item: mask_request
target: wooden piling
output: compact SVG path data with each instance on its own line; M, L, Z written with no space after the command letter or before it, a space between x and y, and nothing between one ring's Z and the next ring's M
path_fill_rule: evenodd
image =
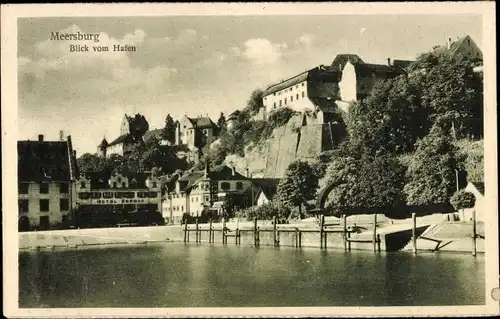
M300 247L298 246L299 238L299 232L298 228L295 228L295 246L296 248Z
M476 220L476 213L475 209L473 209L472 214L472 220L473 224L472 235L473 243L472 252L472 256L476 256L477 252L477 245L476 247L477 241L476 243L477 239Z
M374 219L373 236L373 251L376 252L376 248L377 234L377 214L374 214Z
M201 241L200 239L199 226L198 218L196 218L195 231L195 242L197 243Z
M213 237L212 239L213 233L212 224L212 220L210 217L209 222L209 243L213 243Z
M277 218L275 215L273 218L273 241L275 248L277 245Z
M377 251L380 252L381 250L381 241L380 236L381 235L377 234Z
M185 243L188 242L188 226L187 221L185 221L184 228L184 241Z
M412 246L413 254L417 254L417 246L416 229L416 213L412 213Z
M351 249L351 245L350 236L350 232L351 231L347 232L347 242L348 250L350 253Z
M257 227L256 234L257 237L256 242L256 246L260 246L260 236L259 227Z
M254 247L257 246L257 218L254 218L253 236L254 238Z
M343 227L343 239L344 249L346 252L347 248L347 227L346 216L345 213L342 217Z
M323 247L323 236L324 220L324 215L320 215L320 249L324 248Z
M225 241L227 240L226 235L226 223L225 218L222 218L222 243L224 244L228 243Z

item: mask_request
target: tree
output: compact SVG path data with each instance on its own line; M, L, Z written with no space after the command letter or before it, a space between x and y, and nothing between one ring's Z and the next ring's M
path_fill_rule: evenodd
M431 119L434 123L439 116L446 120L440 123L445 125L449 128L453 127L457 138L467 137L478 138L483 137L483 82L482 75L473 71L476 62L460 55L456 57L444 52L439 54L433 53L425 54L419 57L412 67L413 70L422 70L419 72L413 72L414 76L413 79L421 86L422 94L422 107L432 110Z
M366 208L371 210L376 209L384 213L389 217L405 217L400 215L402 211L400 208L405 204L405 195L403 191L405 179L405 167L401 165L397 159L389 155L381 155L374 157L365 154L361 158L345 157L336 157L328 168L324 179L320 182L325 187L330 184L335 184L325 203L327 209L337 216L351 212L362 211Z
M130 126L130 135L133 137L134 141L139 141L149 129L149 125L146 119L143 115L139 114L137 114L131 119Z
M220 116L217 122L217 125L220 131L219 130L220 134L221 134L225 132L227 128L226 125L226 119L223 112L222 113L221 111Z
M162 132L162 138L172 143L172 144L175 143L175 138L176 124L170 114L167 114L165 121L165 126Z
M259 89L255 89L251 94L251 95L247 103L247 105L245 109L250 115L253 115L258 113L260 109L264 107L263 102L263 91Z
M465 191L466 190L461 190L457 192L451 197L450 201L453 206L457 211L462 209L473 208L475 205L475 197L473 193Z
M407 195L408 204L413 205L444 204L449 204L449 199L457 188L456 181L456 172L462 170L462 160L458 154L457 148L453 144L449 135L445 133L441 127L436 126L430 131L432 132L417 143L417 149L410 163L406 174L407 180L404 190Z
M349 138L352 147L370 154L385 153L402 154L413 150L415 142L427 134L430 127L429 112L420 102L420 89L405 76L400 77L382 82L376 84L368 98L354 103L348 110L347 123Z
M302 214L302 205L306 204L308 200L314 199L318 186L318 178L314 173L313 169L307 162L301 161L296 161L289 165L285 173L285 177L279 181L277 192L277 197L280 203L288 207L298 207L300 217Z

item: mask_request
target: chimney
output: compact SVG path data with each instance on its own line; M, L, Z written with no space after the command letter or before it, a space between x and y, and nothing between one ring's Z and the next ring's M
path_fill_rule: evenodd
M387 62L388 66L391 66L391 58L387 58Z
M451 39L452 38L448 38L447 48L450 49L451 47L451 42L452 44Z
M63 130L60 130L59 135L60 141L64 141L64 135Z
M44 135L43 134L39 134L38 136L38 140L39 142L43 142L44 138Z

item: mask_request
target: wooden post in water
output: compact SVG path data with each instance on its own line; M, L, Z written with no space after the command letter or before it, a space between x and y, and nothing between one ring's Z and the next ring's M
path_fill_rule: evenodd
M374 216L374 220L373 235L373 250L375 253L376 249L377 232L377 215L375 212Z
M324 214L320 215L320 249L324 248L323 247L323 236L324 220L324 215L322 215Z
M413 254L417 254L417 246L416 229L416 213L412 213L412 246Z
M222 220L222 243L225 244L226 244L226 222L224 217Z
M273 241L275 248L277 245L277 218L275 215L273 218Z
M476 224L476 210L474 209L473 208L472 215L473 229L472 233L473 243L472 252L472 256L476 256L477 251L476 244L477 235Z
M346 214L342 215L343 227L343 237L344 249L346 252L347 248L347 229Z
M200 242L201 240L199 232L199 229L198 218L196 218L195 231L195 235L196 233L195 239L196 243Z
M257 226L257 218L254 218L254 245L256 248L257 244L257 231L258 233Z
M188 242L188 226L187 221L186 219L184 226L184 241L185 243Z
M350 253L351 249L351 245L350 236L350 231L348 231L347 234L347 242L348 250Z
M213 243L213 239L212 237L213 233L212 224L212 218L210 218L209 221L209 243Z
M299 232L298 228L295 228L295 246L296 248L300 247L298 246L299 238Z
M380 252L381 250L381 241L380 236L381 235L377 234L377 251Z

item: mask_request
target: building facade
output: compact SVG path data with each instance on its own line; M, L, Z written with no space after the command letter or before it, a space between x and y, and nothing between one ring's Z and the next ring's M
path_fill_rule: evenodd
M252 184L251 180L227 166L220 166L210 171L207 165L204 171L197 171L191 172L179 178L176 183L176 187L174 191L166 195L163 205L163 214L164 218L175 224L180 223L184 214L192 216L200 216L202 212L221 205L228 196L249 194L251 192Z
M160 179L153 176L149 173L139 173L125 174L115 173L109 176L98 172L94 173L88 173L80 176L76 182L76 204L78 208L85 208L89 209L96 208L104 208L117 209L125 211L132 211L142 209L147 209L161 212L161 183Z
M43 135L39 135L38 141L18 141L18 218L20 230L38 229L42 230L57 227L71 220L71 211L76 207L76 191L75 182L78 171L76 160L76 154L72 148L71 136L68 136L66 141L44 141Z
M456 56L461 55L466 58L473 60L478 60L483 61L483 55L481 50L478 46L470 36L471 35L466 35L465 37L457 38L454 42L450 37L445 45L439 46L434 50L440 52L445 51L449 52L452 56Z
M114 154L122 156L128 152L135 143L140 140L149 129L149 125L144 116L137 114L132 117L125 114L120 125L120 135L115 139L109 143L104 139L98 146L98 155L109 157Z

